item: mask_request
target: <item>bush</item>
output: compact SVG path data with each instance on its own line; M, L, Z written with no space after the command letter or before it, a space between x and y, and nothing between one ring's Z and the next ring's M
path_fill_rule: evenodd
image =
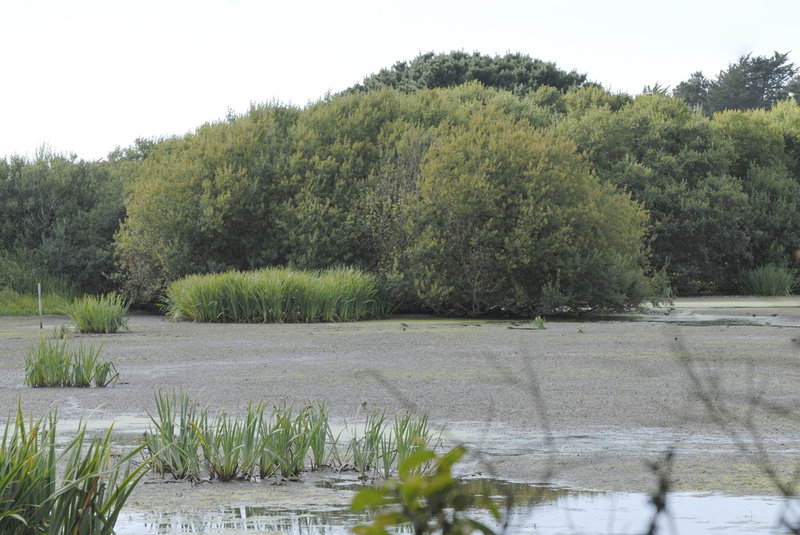
M121 297L114 294L108 294L100 297L86 296L75 300L65 312L75 325L78 332L89 333L104 333L108 334L128 329L126 316L129 307Z
M421 305L438 313L464 315L544 312L545 289L559 287L564 307L572 310L589 308L620 309L639 305L650 297L644 241L647 216L640 205L608 184L601 184L571 141L532 127L527 121L488 111L474 114L465 126L442 126L421 162L417 196L409 202L407 227L414 233L406 252L404 279L411 281Z
M794 289L800 281L796 272L787 268L769 264L753 269L743 271L740 276L742 293L746 295L769 296L782 296L791 295Z

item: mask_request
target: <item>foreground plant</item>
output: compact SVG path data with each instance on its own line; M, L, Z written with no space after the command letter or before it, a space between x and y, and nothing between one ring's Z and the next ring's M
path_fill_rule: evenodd
M479 531L487 535L493 535L494 531L488 526L469 517L468 510L479 504L490 512L493 518L499 521L501 517L500 511L490 499L462 491L452 473L452 467L466 452L460 445L439 457L429 450L418 450L398 465L398 477L386 481L379 487L370 487L360 491L353 499L351 506L353 511L360 512L366 509L378 509L371 525L358 526L352 529L356 535L384 535L407 531L403 527L408 526L415 535L434 533L448 534L465 534ZM431 464L430 472L423 469L427 464Z
M56 442L57 415L53 412L45 419L26 421L19 403L16 418L7 420L0 449L0 533L11 535L24 535L42 533L53 535L112 535L120 512L130 494L146 472L146 465L134 469L131 460L143 450L141 446L112 462L111 428L102 438L96 437L87 440L85 423L81 423L75 436L63 447Z
M96 347L93 342L86 346L80 341L77 349L73 349L70 338L49 338L41 337L38 345L32 345L24 351L25 371L25 384L34 387L89 387L93 384L97 387L104 387L119 381L119 374L112 362L100 362L99 357L103 343Z
M87 333L115 333L121 330L128 330L126 314L128 313L129 306L122 297L114 294L108 294L100 297L86 296L77 299L66 309L66 313L74 324L78 332Z
M148 414L155 428L145 433L152 469L157 473L163 475L169 474L178 479L199 479L201 475L199 452L200 440L196 431L198 422L203 417L195 401L191 400L188 393L182 389L168 394L158 389L155 400L157 411L156 415Z

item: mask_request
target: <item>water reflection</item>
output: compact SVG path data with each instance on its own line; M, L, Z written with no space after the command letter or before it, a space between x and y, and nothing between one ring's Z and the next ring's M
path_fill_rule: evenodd
M508 514L508 533L545 535L570 534L596 535L645 533L654 513L647 496L642 494L578 492L556 487L536 486L477 479L462 482L470 492L492 497ZM123 516L117 526L118 534L172 535L183 533L211 533L229 535L258 532L284 533L292 535L349 535L353 526L371 521L371 514L355 514L346 509L331 508L288 510L265 507L222 507L217 510L203 513L139 513ZM700 535L709 534L794 533L791 529L779 525L782 517L792 526L800 525L800 503L776 497L737 497L687 493L670 495L668 499L669 516L658 521L659 533L665 534ZM501 529L485 511L475 510L471 516L497 530ZM340 488L354 482L332 481L331 488ZM513 496L513 502L507 509L505 501L508 495Z
M226 534L259 532L284 533L295 535L339 535L351 533L350 527L371 521L371 515L365 513L357 515L346 510L320 511L298 510L294 511L278 510L265 507L233 507L223 508L215 512L191 514L183 513L129 514L117 524L117 533L170 535L181 533L205 533Z

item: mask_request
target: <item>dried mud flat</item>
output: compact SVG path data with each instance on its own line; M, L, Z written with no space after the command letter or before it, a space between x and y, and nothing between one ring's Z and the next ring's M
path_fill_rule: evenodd
M678 308L596 321L549 321L544 331L506 321L468 321L405 317L382 321L335 324L201 324L171 322L157 316L132 316L129 333L76 337L104 343L102 357L116 363L122 383L105 389L32 389L24 386L23 350L40 337L38 317L0 317L0 402L10 415L21 398L24 413L41 414L56 406L62 422L86 418L99 428L113 421L117 430L138 433L149 412L155 412L154 391L183 387L209 408L236 412L250 400L325 401L334 423L359 421L366 408L429 410L431 426L443 429L447 443L467 442L471 458L459 467L463 475L489 475L508 480L608 491L651 492L657 483L646 466L671 449L675 453L674 490L763 495L778 493L758 465L767 461L780 477L788 481L797 466L800 449L800 342L800 301L781 300L713 308L707 301L691 301ZM129 503L132 510L208 510L210 506L297 503L342 505L350 495L320 488L308 482L333 474L309 474L306 482L277 486L266 483L188 485L150 478L136 490ZM721 425L701 400L705 398L724 411L727 424L738 418L747 425ZM54 326L68 323L65 317L45 317L44 335L50 335Z

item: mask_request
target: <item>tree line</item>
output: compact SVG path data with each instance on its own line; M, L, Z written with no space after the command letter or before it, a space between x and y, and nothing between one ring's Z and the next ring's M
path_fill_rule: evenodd
M797 71L784 54L769 58L744 57L728 71L773 60L773 75L784 84L751 107L714 110L682 93L682 84L671 93L656 86L636 96L609 92L580 74L557 71L556 66L515 54L495 58L454 52L448 55L424 55L375 74L350 89L301 108L274 102L254 105L245 113L207 124L184 136L137 141L133 146L113 151L105 161L89 162L43 150L30 159L13 156L0 160L0 288L12 267L43 270L68 277L84 292L122 291L139 304L157 303L167 283L189 274L285 265L308 270L340 265L356 266L382 276L397 292L403 310L469 315L491 313L529 314L560 309L622 309L659 296L737 292L740 271L766 264L794 267L796 249L800 246L800 109L791 95ZM705 89L707 96L722 87L725 71Z

